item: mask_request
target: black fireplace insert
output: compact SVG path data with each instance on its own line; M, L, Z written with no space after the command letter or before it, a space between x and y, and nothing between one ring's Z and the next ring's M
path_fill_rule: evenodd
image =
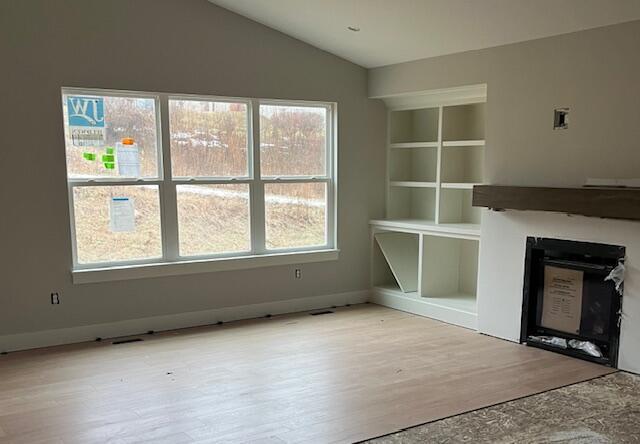
M617 368L620 324L623 288L625 247L613 245L544 238L528 237L526 246L521 333L521 343L612 366Z

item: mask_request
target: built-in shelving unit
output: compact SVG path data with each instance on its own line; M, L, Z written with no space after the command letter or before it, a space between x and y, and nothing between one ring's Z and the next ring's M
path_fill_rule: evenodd
M485 145L484 122L486 85L473 86L383 98L388 107L387 192L387 212L385 220L372 220L372 281L374 302L475 329L477 324L476 301L478 258L480 239L480 209L472 206L473 186L483 183L483 169Z

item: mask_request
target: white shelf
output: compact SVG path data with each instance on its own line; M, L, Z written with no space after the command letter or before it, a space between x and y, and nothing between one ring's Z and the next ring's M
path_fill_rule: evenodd
M378 285L373 287L374 291L385 292L391 294L398 295L411 298L419 298L418 292L416 291L406 293L402 291L396 283L388 284Z
M435 188L438 183L434 182L410 181L391 181L389 186L398 187L404 187L425 188Z
M456 325L476 330L477 328L476 299L471 295L458 294L439 297L420 297L416 292L410 293L403 293L397 286L391 285L373 287L372 301L378 304L428 317Z
M479 238L480 234L480 224L465 223L437 224L433 221L414 219L384 219L382 220L371 220L369 225L391 231L416 232L433 235L450 235L446 237L475 238Z
M472 190L475 185L479 185L482 183L456 183L450 182L448 183L443 183L441 184L442 188L449 189L457 189Z
M485 147L485 140L458 140L456 141L443 141L442 146L444 147Z
M476 299L474 295L466 294L453 294L437 297L420 297L417 292L412 292L406 293L401 291L399 287L395 285L389 284L390 285L385 285L374 287L375 290L408 297L418 298L423 302L428 304L445 308L464 312L475 315L476 313Z
M407 142L405 143L392 143L388 146L392 149L401 149L422 148L438 148L438 142Z
M446 308L462 311L471 314L477 314L476 296L472 294L459 294L450 294L438 297L423 297L424 301L430 304Z

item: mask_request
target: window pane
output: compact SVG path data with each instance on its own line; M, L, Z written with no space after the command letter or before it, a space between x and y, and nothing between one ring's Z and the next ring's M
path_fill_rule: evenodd
M74 187L74 210L78 263L85 264L89 263L156 258L162 257L162 249L159 198L158 186L145 185L141 186L90 186Z
M326 107L266 105L260 105L260 134L261 172L262 176L324 176L326 172L326 127L327 111Z
M292 248L308 246L320 246L326 244L326 183L294 183L292 184L265 184L265 201L266 245L268 249Z
M158 178L158 156L155 99L149 98L99 96L82 94L64 94L63 99L64 125L68 178L138 177ZM85 125L91 130L90 122L97 124L99 133L102 118L104 121L104 139L100 142L101 136L81 140L75 137L77 131ZM130 138L134 144L128 150L128 160L117 145L125 138ZM97 102L99 107L93 108Z
M243 103L185 100L169 100L172 171L174 177L248 177L248 106Z
M177 196L179 231L179 247L181 256L188 256L251 251L249 211L249 184L217 184L215 185L177 185Z

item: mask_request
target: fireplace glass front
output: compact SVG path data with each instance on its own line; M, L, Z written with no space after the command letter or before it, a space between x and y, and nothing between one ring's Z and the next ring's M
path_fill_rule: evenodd
M521 337L522 343L617 367L620 313L623 288L625 248L620 246L555 239L528 237L525 264Z

